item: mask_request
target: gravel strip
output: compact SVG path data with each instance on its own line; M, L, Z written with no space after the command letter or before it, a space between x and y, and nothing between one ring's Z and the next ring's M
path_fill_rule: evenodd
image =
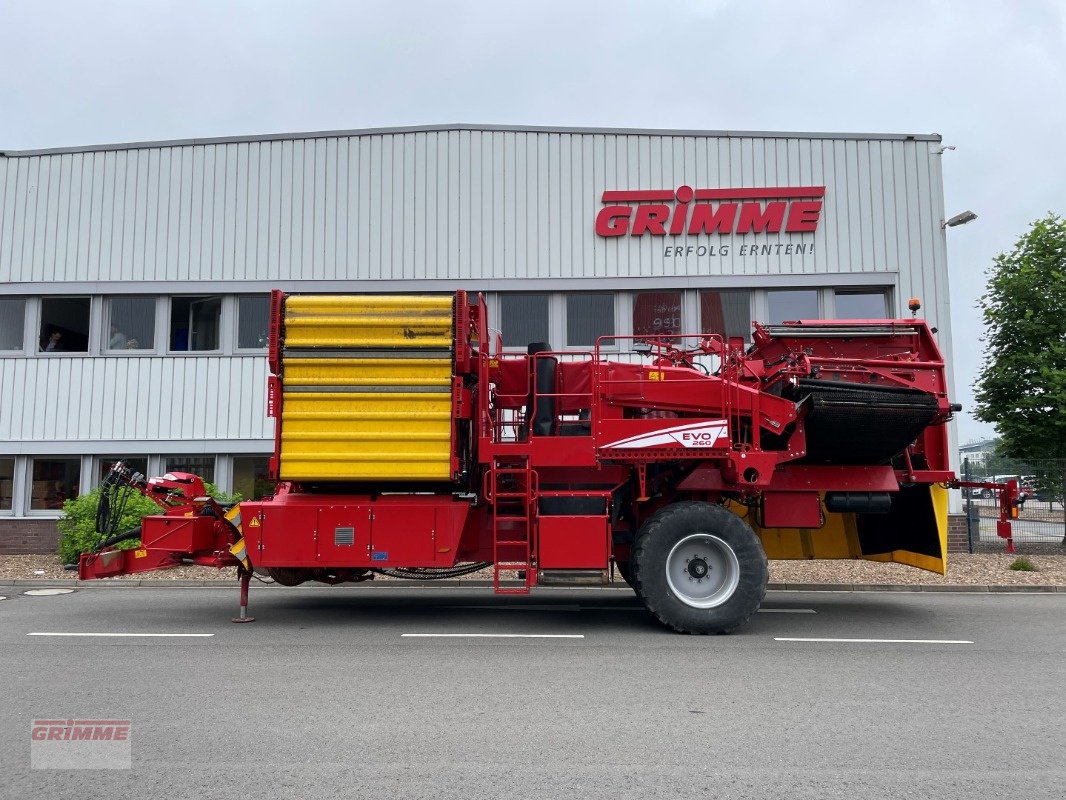
M948 575L942 576L901 565L851 560L770 561L769 580L775 584L876 584L899 585L994 585L1009 586L1038 585L1066 586L1066 548L1056 548L1061 552L1047 552L1026 556L1038 570L1034 572L1011 571L1008 567L1017 557L1006 553L954 554L949 558ZM77 572L65 570L54 555L0 555L0 580L74 580ZM188 566L106 580L114 583L124 580L157 582L161 585L176 581L233 581L234 569L219 570L207 567ZM467 579L491 579L491 570L469 575Z

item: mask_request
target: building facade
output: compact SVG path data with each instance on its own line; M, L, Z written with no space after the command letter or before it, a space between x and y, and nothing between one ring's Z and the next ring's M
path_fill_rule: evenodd
M267 294L272 287L294 292L484 292L507 344L547 341L558 349L588 349L599 335L714 331L748 337L752 320L904 316L910 296L919 296L950 364L951 345L939 136L518 128L455 125L0 152L0 551L51 549L62 501L96 485L112 461L124 457L145 473L188 470L247 497L262 490L274 429L265 414Z

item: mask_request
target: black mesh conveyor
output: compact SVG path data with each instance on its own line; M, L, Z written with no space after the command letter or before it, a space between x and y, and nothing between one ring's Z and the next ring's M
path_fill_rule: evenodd
M913 442L937 415L938 405L935 395L915 389L808 379L801 379L794 390L806 429L808 463L858 465L887 463Z

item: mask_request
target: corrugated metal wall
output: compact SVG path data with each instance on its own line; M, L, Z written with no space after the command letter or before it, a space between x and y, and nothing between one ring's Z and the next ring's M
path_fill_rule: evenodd
M65 357L0 359L0 441L34 443L27 453L49 453L58 441L85 441L85 454L94 454L93 440L174 441L178 452L185 450L179 443L224 439L272 439L274 426L265 414L266 359L262 357Z
M662 275L773 274L932 270L939 238L940 163L931 140L808 138L444 130L417 132L70 152L0 159L0 275L11 282L239 280L377 280L537 278ZM705 187L825 184L827 191L813 256L760 256L723 259L664 259L659 237L601 239L592 232L603 189L674 188L682 184Z

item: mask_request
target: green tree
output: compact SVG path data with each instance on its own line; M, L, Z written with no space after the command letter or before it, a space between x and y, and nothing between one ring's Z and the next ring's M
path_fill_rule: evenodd
M1000 253L990 274L987 289L979 301L986 327L986 351L983 365L976 382L977 418L995 425L1002 439L999 452L1011 458L1057 460L1057 476L1062 492L1066 495L1066 221L1054 213L1034 222L1010 252Z

